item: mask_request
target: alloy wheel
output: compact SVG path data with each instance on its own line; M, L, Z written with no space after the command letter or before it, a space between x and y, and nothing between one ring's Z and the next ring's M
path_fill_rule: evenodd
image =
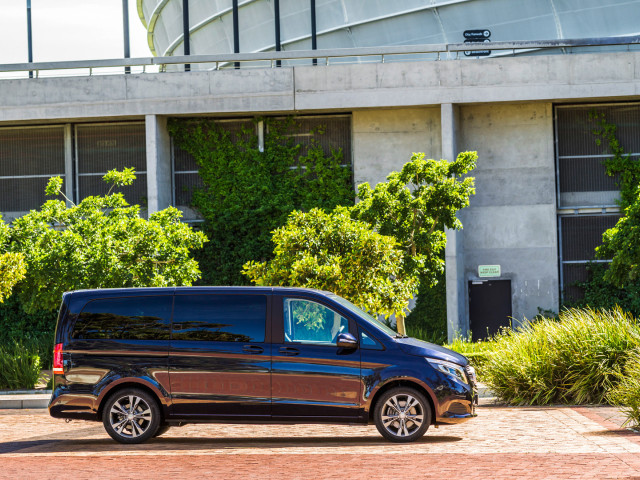
M130 439L134 439L145 434L152 425L153 413L149 405L145 399L131 394L120 397L112 403L109 413L109 422L115 433L124 438Z
M424 410L423 406L419 400L410 394L399 394L391 397L386 401L382 409L382 414L381 418L384 428L391 434L397 437L409 437L420 429L424 421Z

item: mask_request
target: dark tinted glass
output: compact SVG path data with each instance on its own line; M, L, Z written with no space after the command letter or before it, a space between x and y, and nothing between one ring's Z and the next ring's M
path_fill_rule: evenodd
M145 297L118 297L95 300L88 303L78 317L73 329L72 338L77 339L155 340L169 340L172 296L147 296Z
M360 343L361 347L365 349L382 350L382 347L376 339L370 334L363 329L360 329Z
M263 342L265 338L266 312L267 298L263 295L219 295L204 294L200 295L176 295L175 300L174 318L172 340L205 341L232 342Z

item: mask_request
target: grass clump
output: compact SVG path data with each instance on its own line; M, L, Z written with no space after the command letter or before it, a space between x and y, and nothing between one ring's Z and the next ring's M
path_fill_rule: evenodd
M483 370L483 378L498 396L512 404L598 404L606 402L608 393L616 386L632 351L640 348L640 328L633 316L617 307L611 310L569 309L561 312L557 320L544 318L514 330L505 330L493 338L492 351L488 354Z
M42 366L40 355L39 346L37 342L15 342L0 345L0 390L27 389L33 389L39 378Z
M607 398L611 404L617 405L620 409L627 417L627 424L640 425L640 350L636 350L631 353L619 382L609 393Z

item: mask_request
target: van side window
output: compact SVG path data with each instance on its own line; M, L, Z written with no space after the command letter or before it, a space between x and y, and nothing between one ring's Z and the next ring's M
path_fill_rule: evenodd
M379 350L383 350L382 346L373 336L363 329L360 329L360 344L363 349Z
M238 342L264 342L266 323L267 297L263 295L228 295L201 294L197 295L175 295L175 301L172 340L195 341Z
M169 340L172 297L171 295L159 296L111 297L91 301L86 304L75 322L71 338L76 339L146 340Z
M319 344L336 345L337 334L349 332L348 320L324 305L311 301L292 298L284 298L284 324L285 342L314 343Z

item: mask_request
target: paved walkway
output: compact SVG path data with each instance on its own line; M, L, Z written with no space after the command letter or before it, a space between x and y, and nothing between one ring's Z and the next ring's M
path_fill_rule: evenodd
M172 429L165 435L146 444L127 447L113 442L98 423L76 421L68 423L50 418L44 410L0 410L0 478L22 479L97 478L105 479L126 478L146 479L169 475L179 475L185 478L243 479L256 477L263 479L349 479L434 478L457 479L640 479L640 435L619 427L622 418L613 408L540 408L488 407L479 408L479 417L463 425L431 429L421 441L406 446L384 442L374 427L316 426L191 425Z

